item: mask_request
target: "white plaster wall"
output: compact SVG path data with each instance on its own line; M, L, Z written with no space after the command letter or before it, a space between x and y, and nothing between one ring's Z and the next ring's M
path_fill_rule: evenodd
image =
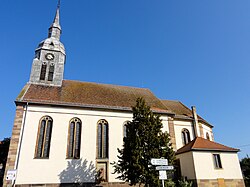
M169 134L169 128L168 121L168 117L166 116L161 116L163 126L162 131L164 132L168 132Z
M204 137L202 138L208 139L206 137L206 133L208 133L210 138L210 141L212 141L212 128L204 124L200 123L202 125Z
M54 108L38 107L30 106L27 113L23 137L18 168L16 184L27 184L34 183L32 184L45 183L60 183L60 175L66 176L65 180L76 180L73 176L76 172L70 175L67 171L68 169L76 171L90 169L90 165L95 168L96 160L96 138L97 124L98 120L103 119L107 120L109 124L109 163L117 160L117 148L121 148L123 143L123 128L122 128L124 121L131 120L132 114L125 113L105 112L87 110ZM34 159L35 150L39 120L45 115L49 115L53 120L53 124L49 159ZM82 122L81 153L81 159L66 159L68 129L69 121L74 117L78 117ZM80 180L83 181L89 178L85 175L79 173ZM115 175L109 174L109 181L116 181ZM85 160L87 169L81 165ZM112 173L112 166L109 166L109 169Z
M94 176L87 176L88 170L91 170L92 175L96 164L96 144L97 122L101 119L105 119L109 124L109 163L108 168L109 174L108 173L109 182L117 182L116 175L112 174L113 170L113 167L110 163L118 160L117 157L118 152L116 148L122 148L123 140L123 125L125 121L132 120L132 113L113 112L66 108L29 106L26 118L24 131L18 166L18 171L16 184L37 184L46 183L75 182L75 180L90 182L89 179ZM46 115L52 117L53 123L50 150L50 155L48 159L34 159L37 137L38 125L41 118ZM68 134L68 128L69 122L73 117L77 117L82 121L81 148L80 159L66 159L67 142ZM163 127L163 131L168 131L168 119L167 116L162 117ZM75 177L76 174L78 178Z
M242 179L242 175L240 167L237 153L227 153L223 152L219 153L213 152L193 152L193 157L195 166L196 176L197 179L215 179L219 178L230 179ZM222 166L224 168L220 169L215 169L213 159L213 155L211 154L220 154Z
M181 173L183 177L187 177L189 179L195 179L195 173L194 162L192 152L188 152L178 155L175 156L177 157L175 158L180 159Z
M190 133L190 136L191 142L194 138L194 134L192 124L192 122L175 120L174 123L175 134L176 142L176 146L177 150L182 147L184 146L182 142L182 140L181 133L184 128L188 129Z

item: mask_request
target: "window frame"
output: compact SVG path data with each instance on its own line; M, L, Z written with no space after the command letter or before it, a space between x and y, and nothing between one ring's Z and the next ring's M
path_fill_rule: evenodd
M181 133L182 143L183 145L187 145L191 140L190 133L188 129L184 128L185 129L182 129Z
M53 124L53 120L52 117L48 116L43 116L39 121L37 135L36 143L35 152L34 158L39 159L48 159L50 154L50 150L52 135ZM44 120L45 122L42 137L41 137L42 123ZM48 128L50 131L49 132L49 139L47 139ZM50 130L49 128L49 122L50 120L51 124ZM45 149L47 145L47 152L45 152ZM40 148L40 142L42 141L41 146ZM46 146L46 142L47 140L47 144ZM39 139L42 138L42 140L41 140Z
M130 121L128 120L124 122L122 127L123 133L123 138L127 137L127 126Z
M49 66L48 77L48 81L53 81L55 68L55 64L51 63Z
M69 121L68 130L67 148L66 157L68 159L80 159L81 148L81 144L82 136L81 138L82 132L82 122L79 118L75 117ZM72 142L71 141L71 125L73 121L74 123L73 137L74 135ZM77 138L77 125L79 122L79 133L78 131L79 136ZM78 149L76 149L77 145L77 141L78 143ZM72 153L70 156L70 149L71 149ZM78 150L78 152L75 151ZM78 140L76 139L79 138Z
M41 66L40 75L39 81L40 80L41 81L45 81L46 77L47 67L47 63L45 62L43 62Z
M108 160L109 158L109 124L107 120L103 119L102 119L97 122L97 126L96 147L96 158L102 160ZM99 125L101 125L101 134L100 132L101 139L99 139ZM105 135L105 131L106 133L106 138ZM106 145L106 150L105 147L105 143ZM101 146L99 145L100 143L101 145ZM106 130L105 128L106 126Z
M210 141L210 136L208 132L206 132L206 139Z
M215 169L223 169L222 162L221 163L221 158L220 154L216 153L212 154L214 166Z

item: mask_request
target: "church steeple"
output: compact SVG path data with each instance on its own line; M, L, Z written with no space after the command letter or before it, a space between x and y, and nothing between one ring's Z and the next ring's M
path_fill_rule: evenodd
M64 69L65 60L66 56L64 45L62 44L60 40L61 32L61 27L59 22L60 18L60 0L58 2L58 3L55 16L53 22L49 28L49 33L47 38L41 42L40 43L35 51L35 57L33 61L31 73L29 82L33 84L40 84L52 86L61 86L62 84Z
M60 19L60 0L58 2L55 18L54 16L54 20L49 29L49 33L48 37L53 37L58 39L59 41L60 39L61 32Z

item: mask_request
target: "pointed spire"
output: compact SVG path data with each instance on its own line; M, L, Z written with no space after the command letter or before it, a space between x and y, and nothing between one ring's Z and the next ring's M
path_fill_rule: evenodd
M52 24L49 29L49 37L53 37L58 39L59 40L60 40L61 28L59 20L60 22L60 0L58 0L58 3L56 13Z

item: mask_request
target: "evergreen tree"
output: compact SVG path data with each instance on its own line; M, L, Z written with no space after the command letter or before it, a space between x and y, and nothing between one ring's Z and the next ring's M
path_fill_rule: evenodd
M163 133L161 129L163 128L162 121L159 114L154 114L146 104L144 98L138 98L134 107L132 107L133 115L133 121L126 123L126 137L124 137L124 144L122 149L118 149L119 154L118 157L118 162L114 164L115 169L115 173L118 173L118 178L127 182L132 185L139 183L145 184L145 186L156 187L160 186L159 176L159 172L151 165L150 160L153 158L164 158L168 159L169 165L173 164L175 158L174 156L174 152L171 146L169 134L167 132Z
M8 153L10 142L10 138L4 138L4 140L0 142L0 164L1 164L3 168L1 169L0 170L0 186L2 186L4 174L6 164L7 160Z
M240 162L241 168L243 173L245 184L246 186L250 186L250 159L247 154L247 157L243 158Z

